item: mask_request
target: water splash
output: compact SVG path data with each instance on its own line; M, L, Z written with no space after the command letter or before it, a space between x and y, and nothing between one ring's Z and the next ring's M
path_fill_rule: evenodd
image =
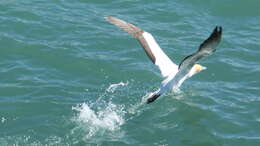
M1 123L4 123L8 120L4 117L1 118Z
M124 132L120 129L124 123L133 117L133 115L138 116L142 112L141 107L146 104L146 100L149 96L149 94L143 96L141 100L133 100L134 104L125 104L119 96L121 96L121 90L125 93L124 90L128 90L130 88L124 88L129 85L129 81L123 82L121 82L109 85L104 91L104 92L97 97L96 100L89 101L85 103L78 104L77 106L72 107L72 109L76 114L72 119L76 124L76 126L71 132L72 135L79 135L76 137L82 137L85 142L95 143L99 141L100 137L107 138L120 138Z
M102 134L103 136L104 132L108 131L112 132L120 129L120 127L124 122L124 115L125 113L123 109L123 106L116 105L110 102L105 106L95 108L93 104L90 104L84 103L72 108L74 110L78 112L78 114L75 119L84 128L87 133L86 137L87 139L97 134Z
M108 87L106 91L109 92L114 93L114 92L118 87L123 86L127 86L128 85L128 81L125 83L121 82L116 84L112 84Z

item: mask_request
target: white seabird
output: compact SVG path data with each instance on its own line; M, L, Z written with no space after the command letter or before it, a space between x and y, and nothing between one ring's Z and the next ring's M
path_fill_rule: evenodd
M111 23L122 29L132 35L139 40L139 41L147 55L151 60L160 70L163 77L165 78L161 85L161 88L156 91L148 98L147 103L150 103L156 100L160 96L166 92L171 89L174 91L178 90L178 89L184 81L192 76L197 73L207 68L195 63L205 56L209 56L215 52L217 47L221 40L222 31L222 27L218 26L214 29L210 36L201 44L196 52L184 58L178 66L170 60L157 43L151 34L143 30L132 24L126 22L114 17L110 16L105 19Z

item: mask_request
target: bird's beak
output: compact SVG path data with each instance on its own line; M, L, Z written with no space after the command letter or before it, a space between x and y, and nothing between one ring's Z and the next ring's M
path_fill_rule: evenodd
M208 67L202 66L201 70L206 70L207 68Z

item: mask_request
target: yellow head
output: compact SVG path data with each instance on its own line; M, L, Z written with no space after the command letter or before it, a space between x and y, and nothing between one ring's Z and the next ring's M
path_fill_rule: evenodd
M190 77L197 73L201 72L201 71L206 69L207 68L199 64L195 64L190 71L189 76Z
M197 73L201 71L206 69L207 68L199 64L195 64L193 67L195 71L195 73Z

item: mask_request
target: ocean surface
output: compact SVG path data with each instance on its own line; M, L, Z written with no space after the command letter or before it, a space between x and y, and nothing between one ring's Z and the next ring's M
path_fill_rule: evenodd
M92 0L0 0L0 146L131 146L260 146L260 0L199 0L195 1L187 0ZM152 104L146 105L145 100L151 93L159 88L162 80L159 70L153 65L137 41L131 36L105 21L105 16L114 16L136 25L152 34L169 57L177 64L186 56L194 52L202 41L206 39L217 25L223 26L223 37L221 43L213 55L200 61L207 69L185 81L179 93L167 93Z

